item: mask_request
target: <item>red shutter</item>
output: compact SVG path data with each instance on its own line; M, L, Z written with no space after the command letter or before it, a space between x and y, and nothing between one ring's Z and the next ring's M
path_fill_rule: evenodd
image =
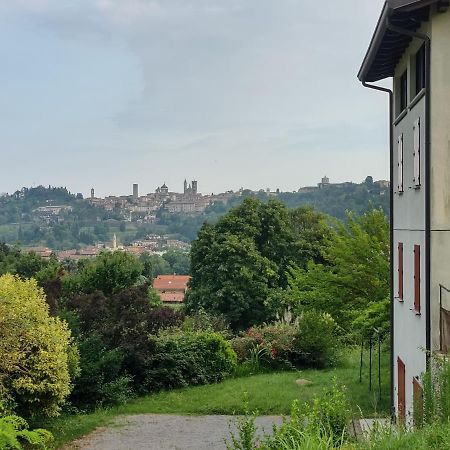
M414 377L413 380L413 420L414 426L419 427L423 424L423 389L416 377Z
M399 300L403 301L403 243L398 243L398 296Z
M405 399L406 401L405 392L405 365L402 360L398 356L397 361L398 376L397 383L397 410L399 422L404 423L406 414L406 408Z
M419 315L421 309L420 300L420 245L414 245L414 309Z

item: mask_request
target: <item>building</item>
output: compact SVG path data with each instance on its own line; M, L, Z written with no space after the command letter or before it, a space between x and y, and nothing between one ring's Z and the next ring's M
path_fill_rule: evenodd
M187 291L187 286L191 276L183 275L177 275L159 275L153 282L153 288L158 292L163 303L171 303L178 304L183 302L185 295Z
M135 183L133 185L133 192L132 197L133 195L133 200L137 200L139 196L139 192L138 185L139 184Z
M419 401L422 394L421 377L428 365L429 352L446 352L450 347L449 331L450 298L446 293L450 285L450 209L448 180L450 128L450 14L447 1L431 0L386 0L383 9L358 75L359 79L365 86L389 94L391 146L390 150L391 172L390 176L391 214L391 319L392 323L391 368L391 398L394 417L410 425L413 421L415 399ZM372 84L388 78L393 78L393 90Z

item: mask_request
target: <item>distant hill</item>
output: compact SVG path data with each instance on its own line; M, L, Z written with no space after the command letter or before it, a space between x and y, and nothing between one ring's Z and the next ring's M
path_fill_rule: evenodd
M171 214L161 210L157 215L159 221L155 224L145 224L127 221L118 211L109 211L91 205L80 196L73 194L63 187L46 187L24 188L12 194L0 197L0 242L30 246L44 245L56 250L75 248L111 240L114 233L121 243L127 244L136 239L142 239L148 234L168 234L176 238L187 241L193 240L204 221L214 222L231 208L239 204L247 197L255 197L263 201L275 198L292 208L304 205L311 205L318 210L340 219L345 219L346 210L361 214L371 206L382 209L389 215L389 189L375 182L369 177L361 184L347 183L336 185L331 184L318 188L305 189L299 192L282 192L275 194L262 191L256 193L245 189L241 195L233 198L227 204L217 203L207 208L203 213L195 215Z

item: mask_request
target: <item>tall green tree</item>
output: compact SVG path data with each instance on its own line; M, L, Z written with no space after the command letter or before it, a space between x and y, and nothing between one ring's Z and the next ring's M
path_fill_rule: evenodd
M312 308L328 312L336 319L341 326L350 331L356 331L362 327L364 322L363 318L369 308L372 312L371 318L374 324L386 324L388 310L386 303L389 293L389 228L387 218L381 210L374 209L359 217L348 213L347 223L337 222L322 251L323 263L310 261L306 268L291 266L288 275L291 295L297 308Z
M265 203L250 197L221 218L215 225L205 224L193 244L191 255L191 269L192 279L187 299L187 307L194 310L202 307L213 312L224 314L234 328L243 328L272 318L274 301L270 301L271 307L267 308L267 300L274 297L274 290L288 286L286 272L291 263L306 268L307 260L318 258L328 229L324 217L307 207L290 212L282 203L272 200Z

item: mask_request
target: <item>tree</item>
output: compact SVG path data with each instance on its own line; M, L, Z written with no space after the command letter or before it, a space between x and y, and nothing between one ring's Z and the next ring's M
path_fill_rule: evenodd
M77 274L63 278L64 286L67 295L78 293L92 293L96 291L101 291L106 295L114 294L124 289L132 286L138 283L143 269L143 267L137 258L122 251L108 252L101 253L98 257L91 261L86 262Z
M191 254L192 270L192 278L186 301L187 310L198 310L202 308L211 312L224 314L233 329L243 329L255 324L260 324L267 318L264 303L272 287L276 284L277 276L276 265L259 253L251 239L239 237L232 234L218 235L211 240L211 230L206 226L202 231L198 241L194 243ZM211 241L211 245L208 249L206 242Z
M190 272L190 259L188 254L184 252L175 250L169 250L163 255L163 259L167 261L171 267L171 272L177 274L188 275Z
M56 415L69 394L71 389L71 378L77 374L77 353L71 339L71 335L66 323L57 318L50 317L43 292L33 279L24 281L13 275L9 274L0 277L0 403L15 405L19 413L30 415Z
M275 312L274 308L280 303L280 297L274 290L287 287L287 271L289 266L293 264L299 267L306 267L308 260L318 262L322 261L321 249L329 232L329 227L324 216L307 207L289 211L281 202L270 200L266 203L253 198L247 198L238 206L232 209L214 225L205 224L193 244L191 254L191 270L192 278L187 298L187 306L193 310L202 307L212 312L223 313L230 321L234 328L240 328L270 320ZM236 247L241 244L240 252Z
M330 313L340 325L349 331L358 331L364 321L360 318L370 306L371 320L375 323L385 323L388 311L384 305L389 293L389 228L387 218L381 210L375 209L359 217L349 214L347 224L337 222L322 252L324 263L310 262L306 268L290 267L288 278L294 304L300 308L313 308ZM374 314L380 314L377 320Z

